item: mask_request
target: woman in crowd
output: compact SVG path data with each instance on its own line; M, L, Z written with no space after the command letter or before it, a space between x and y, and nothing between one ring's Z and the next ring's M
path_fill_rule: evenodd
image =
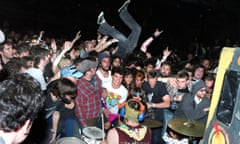
M75 84L73 82L66 78L61 78L51 82L48 86L48 95L45 102L45 107L44 109L46 113L45 114L45 118L47 119L49 126L51 134L50 135L50 143L54 142L60 137L80 137L80 132L79 134L80 126L80 125L75 115L74 111L75 105L74 100L76 97L77 92L77 88Z

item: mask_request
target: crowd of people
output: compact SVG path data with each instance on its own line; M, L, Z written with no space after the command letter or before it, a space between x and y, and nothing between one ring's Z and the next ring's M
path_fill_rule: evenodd
M65 41L47 37L43 32L29 36L22 36L16 33L4 32L0 34L1 43L0 48L0 104L1 110L0 119L0 144L21 143L29 135L23 143L53 143L64 137L74 137L81 138L82 129L93 126L104 130L106 136L101 143L113 144L128 143L160 144L177 142L188 143L187 137L172 137L172 131L168 127L168 121L175 118L182 118L199 121L205 125L207 120L217 69L217 64L221 48L214 47L215 52L213 58L204 50L200 53L196 53L195 49L189 51L187 57L183 58L174 51L168 47L163 50L161 57L153 56L148 48L151 43L161 36L162 31L157 28L138 48L138 42L141 32L141 27L127 11L131 0L127 0L118 11L120 17L132 31L127 37L114 27L108 24L103 12L100 13L97 22L98 26L98 38L89 40L81 40L81 31L77 32L73 40ZM162 127L150 128L141 124L146 117L162 123ZM39 124L44 136L34 136L36 129L39 133ZM34 121L38 113L38 119ZM200 139L195 140L197 144ZM37 122L36 127L33 122ZM29 130L33 126L32 131Z

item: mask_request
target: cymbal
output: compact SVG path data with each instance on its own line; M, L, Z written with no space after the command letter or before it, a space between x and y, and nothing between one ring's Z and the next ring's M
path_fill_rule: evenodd
M143 120L145 121L141 122L141 125L144 125L150 128L157 128L162 126L162 122L155 120L147 118Z
M204 133L205 127L203 123L202 125L202 123L195 120L191 120L179 118L175 118L170 120L169 119L168 126L168 127L180 134L192 137L202 137Z

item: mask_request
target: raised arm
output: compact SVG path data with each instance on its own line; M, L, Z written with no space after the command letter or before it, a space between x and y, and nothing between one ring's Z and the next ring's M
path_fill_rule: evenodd
M81 35L81 31L78 31L75 37L72 41L72 47L74 45L76 41L80 39Z
M152 36L150 37L144 41L140 48L142 52L146 53L148 47L152 42L152 41L158 37L159 35L160 37L160 34L164 31L159 31L159 29L157 28L154 33L155 34L150 35Z
M161 65L165 60L166 62L167 57L172 53L172 51L168 49L168 46L165 50L164 48L163 55L163 56L161 60L158 59L156 64L155 69L160 69Z
M114 38L112 39L111 39L107 41L106 40L103 44L98 46L97 44L95 51L97 52L100 52L107 48L112 44L116 42L118 42L118 40Z
M52 66L52 70L54 74L58 72L59 71L58 67L57 67L60 61L65 54L66 53L72 48L72 42L68 41L65 41L64 44L63 49L59 55L58 55L54 61Z
M82 31L78 31L75 37L71 42L69 41L65 41L63 46L63 50L61 52L56 58L53 63L52 67L52 71L55 73L57 73L59 70L57 66L64 55L69 51L70 51L73 46L78 39L79 41L79 39L81 36L80 32ZM55 43L56 46L56 43L54 39L51 43L51 47L53 44L53 48Z

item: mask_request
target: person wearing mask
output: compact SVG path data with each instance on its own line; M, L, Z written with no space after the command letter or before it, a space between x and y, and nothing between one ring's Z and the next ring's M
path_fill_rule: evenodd
M143 121L144 119L145 108L143 104L139 101L134 99L130 99L124 103L121 104L120 112L120 116L124 118L124 120L122 124L116 127L109 130L106 138L106 142L104 143L111 144L131 143L139 144L143 144L141 143L147 144L151 144L151 129L146 127L146 126L140 124L139 122Z

